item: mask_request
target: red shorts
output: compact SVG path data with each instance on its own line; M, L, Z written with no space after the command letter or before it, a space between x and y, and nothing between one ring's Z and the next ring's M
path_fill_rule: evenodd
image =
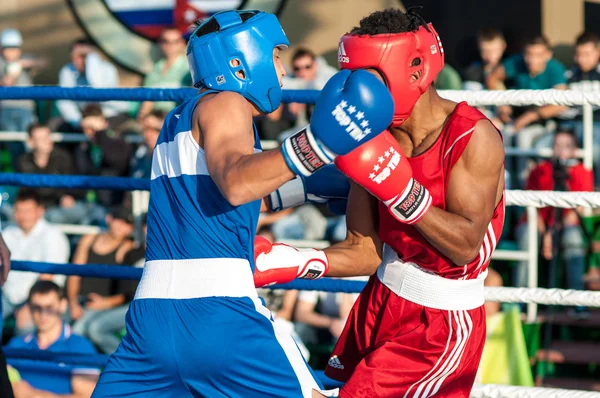
M411 302L395 294L373 275L352 308L343 332L336 345L325 371L327 376L345 383L340 392L340 397L453 397L469 397L476 375L485 341L486 328L484 306L469 310L446 311L426 307Z

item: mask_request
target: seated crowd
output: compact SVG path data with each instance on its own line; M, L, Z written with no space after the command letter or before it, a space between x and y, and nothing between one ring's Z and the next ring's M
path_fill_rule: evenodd
M0 131L27 131L26 142L3 142L0 151L0 171L56 175L125 176L150 179L153 153L165 116L175 103L133 103L114 101L99 104L62 100L55 103L55 115L44 123L35 121L33 101L4 101L0 101ZM15 189L1 186L3 202L1 218L9 223L2 232L14 260L62 263L144 266L145 220L132 217L132 195L121 191L53 189ZM4 338L10 348L67 353L113 353L124 334L125 316L138 284L130 281L12 271L2 291ZM507 158L507 184L512 188L539 190L592 191L600 176L600 112L594 112L594 174L575 157L584 135L581 108L549 105L533 107L500 106L480 108L504 134L506 147L553 149L552 158L527 157ZM481 59L460 72L448 64L435 82L438 89L568 89L596 92L600 86L600 39L592 33L583 33L575 40L573 66L568 70L553 55L551 44L542 35L527 40L522 53L504 57L506 42L501 32L486 28L476 35ZM333 344L339 336L356 294L260 290L279 327L293 334L306 359L321 369ZM582 220L586 215L583 210L556 211L548 208L539 210L538 226L542 263L558 255L564 263L563 282L558 287L600 290L600 270L588 265L600 246ZM294 209L260 215L257 233L273 241L295 239L338 241L345 239L345 217L331 213L325 205L308 204ZM58 366L45 372L34 371L29 361L11 360L11 379L17 397L90 396L100 370ZM117 68L103 58L88 40L77 40L71 45L70 60L61 70L57 82L64 86L119 87ZM142 83L147 87L179 87L191 85L184 53L186 43L176 29L164 29L158 43L163 56ZM5 30L0 36L0 85L31 85L36 72L45 67L45 62L20 53L22 39L16 30ZM320 89L337 70L310 50L299 48L291 58L291 72L283 87L298 89ZM310 121L312 105L290 103L255 121L262 139L280 141ZM490 273L490 285L526 286L528 263L511 263ZM526 216L512 209L507 215L504 238L522 248L527 248ZM81 236L64 234L61 228L65 223L99 227L97 232ZM78 133L80 139L74 143L54 142L54 132ZM587 309L579 307L571 310L575 316L586 317ZM500 306L491 304L488 309L491 313L500 310Z

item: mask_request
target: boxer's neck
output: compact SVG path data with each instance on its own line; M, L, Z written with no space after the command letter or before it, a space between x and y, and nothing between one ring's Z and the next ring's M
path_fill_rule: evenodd
M410 116L401 126L390 130L400 144L405 152L409 157L415 156L425 151L434 143L441 132L445 124L448 117L453 111L456 104L440 97L435 89L432 86L428 91L421 96L417 102Z

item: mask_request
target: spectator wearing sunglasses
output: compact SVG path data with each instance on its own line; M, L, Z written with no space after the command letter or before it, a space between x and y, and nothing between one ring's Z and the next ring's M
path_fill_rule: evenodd
M158 42L158 44L162 57L157 61L152 70L145 78L143 84L144 87L151 87L174 88L181 87L185 77L189 75L189 66L185 55L186 43L182 36L181 32L175 28L166 28L161 33ZM167 113L177 105L173 102L155 102L147 101L143 102L138 112L138 120L141 122L145 116L153 110L161 110Z
M326 83L337 71L337 69L327 64L324 58L316 56L314 52L305 48L298 48L293 55L291 64L293 71L292 76L287 76L282 79L283 87L287 89L308 89L321 90ZM296 119L295 126L284 132L280 138L296 131L298 127L302 127L306 125L310 119L313 105L302 104L298 103L289 103L288 110L292 116Z
M67 300L63 297L60 287L51 281L41 280L34 284L30 290L28 300L35 326L34 332L24 336L17 336L10 340L8 347L18 349L38 351L58 352L64 354L74 353L81 354L96 354L93 344L83 337L73 334L69 325L63 322L63 316L67 307ZM20 380L12 382L15 397L54 397L60 394L71 394L78 397L89 397L94 389L99 373L99 369L89 369L62 364L45 364L42 369L37 362L21 359L10 359L8 364L18 371L20 375Z

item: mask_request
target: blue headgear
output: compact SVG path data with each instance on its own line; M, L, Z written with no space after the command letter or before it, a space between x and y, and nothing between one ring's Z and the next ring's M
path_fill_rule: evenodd
M282 92L273 59L273 48L289 46L289 42L280 24L275 15L252 10L226 11L217 13L203 23L192 33L187 48L187 55L194 87L204 87L220 91L236 91L253 103L264 113L269 113L280 107ZM214 19L220 27L218 31L199 36L196 34L204 25ZM249 12L256 13L243 23L240 15ZM243 79L236 75L237 71L243 71Z

